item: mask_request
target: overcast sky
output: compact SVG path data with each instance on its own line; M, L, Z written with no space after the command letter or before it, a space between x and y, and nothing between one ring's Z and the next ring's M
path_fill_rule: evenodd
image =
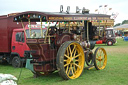
M119 13L119 14L115 20L115 25L116 23L120 23L124 20L128 20L128 0L0 0L0 15L5 15L11 13L27 11L37 11L54 12L59 12L60 10L60 5L63 5L64 9L65 12L67 8L67 6L70 6L70 10L71 12L75 12L76 10L76 6L78 6L82 9L84 7L90 10L90 13L95 13L95 9L99 9L102 14L104 10L102 6L102 8L99 8L100 5L105 6L103 5L107 5L106 9L107 13L107 14L118 13ZM111 8L113 9L110 11L108 11L108 9Z

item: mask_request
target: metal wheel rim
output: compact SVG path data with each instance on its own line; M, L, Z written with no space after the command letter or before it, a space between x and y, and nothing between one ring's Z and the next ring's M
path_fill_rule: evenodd
M64 67L66 75L71 79L73 79L78 78L81 74L83 70L84 66L84 59L85 61L84 57L84 53L82 47L77 43L72 43L66 48L64 56Z
M102 48L98 49L98 50L96 54L96 63L98 68L100 69L104 69L107 63L107 55L105 49Z

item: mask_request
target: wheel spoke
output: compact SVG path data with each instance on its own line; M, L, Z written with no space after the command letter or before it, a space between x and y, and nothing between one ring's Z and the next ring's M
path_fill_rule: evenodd
M72 74L74 76L73 68L71 68Z
M64 65L64 67L68 66L70 63L68 63Z
M97 65L99 61L100 60L96 60Z
M99 56L97 52L96 56L98 57Z
M82 55L81 54L81 53L73 57L74 59Z
M74 45L74 47L72 51L72 55L76 47L76 45Z
M70 72L70 67L69 70L67 74L68 74L68 77Z
M78 60L74 59L76 60L74 61L80 61Z
M75 65L73 63L74 73L76 70Z
M69 67L68 76L72 68L70 63L70 69Z
M101 57L102 61L104 60L104 53Z
M102 50L102 52L102 57L104 54Z
M102 50L100 50L100 57L102 53Z
M63 55L69 59L71 58L65 54Z
M103 64L104 62L104 57L102 60Z
M104 56L104 52L102 50L102 59Z
M104 60L102 60L102 67L104 64Z
M66 71L67 74L68 70L69 66L67 66Z
M76 64L76 63L72 63L79 68L80 70L81 68L82 67Z
M67 62L67 60L64 60L64 62Z
M72 58L72 54L70 46L69 47L70 55Z
M72 63L70 65L72 74L74 77L74 74L73 70Z
M73 58L74 57L76 53L76 49L74 52Z
M99 49L96 54L98 57L99 55Z
M101 66L101 60L99 66L100 68Z
M67 47L67 56L69 56L69 49Z

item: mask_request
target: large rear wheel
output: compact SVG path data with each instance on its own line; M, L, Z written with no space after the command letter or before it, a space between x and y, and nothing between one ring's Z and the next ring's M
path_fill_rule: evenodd
M95 50L94 57L94 64L96 69L99 70L104 69L106 67L107 61L107 54L104 48L100 47L99 47Z
M66 80L71 79L75 79L79 77L82 73L83 72L84 64L85 61L83 49L79 43L72 41L67 41L69 42L65 42L62 46L61 45L58 51L57 56L56 62L57 64L57 68L59 71L60 76L64 79Z

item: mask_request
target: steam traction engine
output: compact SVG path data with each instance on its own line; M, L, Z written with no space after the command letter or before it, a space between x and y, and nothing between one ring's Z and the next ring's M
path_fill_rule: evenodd
M77 13L70 14L64 13L57 13L43 12L27 11L29 12L25 12L17 14L14 19L15 22L28 22L29 24L29 33L24 30L27 37L27 44L31 50L32 51L25 51L25 56L26 58L30 58L30 53L32 56L31 61L30 61L33 65L34 71L35 71L34 75L40 75L50 73L55 71L59 71L58 72L63 79L74 79L79 77L82 73L85 67L85 62L87 63L88 69L94 67L98 70L104 69L106 65L107 61L107 56L106 52L104 48L100 47L97 48L94 53L92 51L95 46L95 42L93 41L94 35L92 34L96 31L93 31L93 27L91 21L94 20L103 20L110 19L110 16L106 15L92 14L87 14L83 12L83 14ZM40 32L35 30L31 30L31 23L29 22L41 22L41 27ZM43 26L46 24L47 26L47 30L43 30ZM23 27L24 29L24 25L22 23Z

